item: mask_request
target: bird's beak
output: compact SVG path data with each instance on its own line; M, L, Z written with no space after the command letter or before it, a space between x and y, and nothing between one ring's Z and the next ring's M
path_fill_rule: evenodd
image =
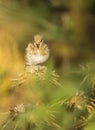
M39 48L39 44L37 44L37 48Z

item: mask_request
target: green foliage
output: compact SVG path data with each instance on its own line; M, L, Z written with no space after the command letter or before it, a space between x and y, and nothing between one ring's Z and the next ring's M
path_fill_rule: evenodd
M84 130L94 130L95 128L94 121L95 123L95 61L94 63L95 55L95 34L95 17L94 15L95 11L94 4L95 4L94 0L89 1L75 0L37 0L1 0L0 3L0 130ZM48 44L50 51L50 59L45 65L37 66L34 68L25 67L25 62L24 58L25 54L25 49L28 43L32 41L32 36L37 33L38 34L42 34L44 41Z

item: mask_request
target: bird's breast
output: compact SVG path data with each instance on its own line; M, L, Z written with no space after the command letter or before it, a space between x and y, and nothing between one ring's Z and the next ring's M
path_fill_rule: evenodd
M48 57L47 55L42 55L39 53L35 55L33 55L31 56L31 60L35 62L36 63L42 63L46 61Z

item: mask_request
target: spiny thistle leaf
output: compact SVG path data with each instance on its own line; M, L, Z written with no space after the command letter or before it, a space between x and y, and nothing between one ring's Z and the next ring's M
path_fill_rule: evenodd
M29 77L33 78L32 77L36 76L36 78L42 81L46 80L48 78L46 76L48 72L48 70L46 66L41 66L37 65L39 66L33 66L33 67L31 66L27 66L25 72L19 75L17 78L11 79L13 82L13 86L19 86L24 84L29 78ZM62 86L59 82L58 79L59 81L59 75L55 72L57 71L52 71L48 74L50 74L50 78L51 78L50 82L57 86L63 87Z

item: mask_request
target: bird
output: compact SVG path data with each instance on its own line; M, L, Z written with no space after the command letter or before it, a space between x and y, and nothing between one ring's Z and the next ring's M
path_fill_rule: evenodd
M47 62L47 60L49 56L49 49L47 45L47 44L44 43L43 40L42 36L38 34L33 36L35 37L34 38L32 43L29 43L26 49L26 65L30 66L34 66L44 63L46 60Z

